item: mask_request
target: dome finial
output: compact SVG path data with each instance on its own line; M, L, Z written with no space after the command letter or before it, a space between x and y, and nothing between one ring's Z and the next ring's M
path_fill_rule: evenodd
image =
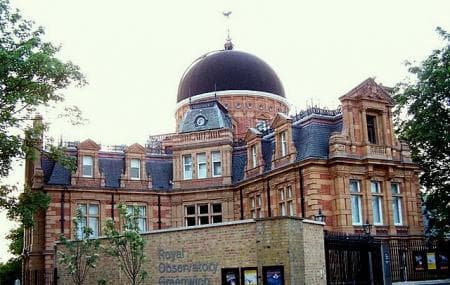
M230 34L230 30L228 26L227 28L227 36L225 44L224 43L225 50L232 50L233 48L233 44L231 40ZM221 13L229 20L230 16L232 12L232 11L225 11ZM230 21L226 22L229 23L229 22Z

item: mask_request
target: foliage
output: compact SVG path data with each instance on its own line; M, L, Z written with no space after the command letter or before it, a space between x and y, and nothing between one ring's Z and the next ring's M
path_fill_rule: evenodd
M13 258L11 259L5 263L0 263L0 284L14 284L14 281L21 278L22 261L21 258Z
M89 227L85 226L85 218L82 214L80 209L77 209L75 217L73 220L73 228L76 229L74 232L73 240L69 240L62 235L60 238L61 243L65 246L65 251L58 251L59 260L67 269L71 275L73 282L78 285L84 284L87 274L91 268L95 268L95 265L98 258L98 253L100 242L98 239L91 239L90 237L94 231Z
M114 220L109 220L106 222L104 231L108 239L109 243L106 249L110 255L118 259L120 269L123 271L132 285L142 284L147 276L147 272L142 269L142 265L145 259L144 251L145 241L140 233L138 224L139 210L137 207L133 207L129 213L126 206L122 204L118 205L119 215L119 219L120 229L117 228Z
M75 166L74 160L64 156L64 150L51 146L47 152L40 148L43 133L48 127L43 124L31 124L38 111L43 107L47 107L64 100L64 96L58 92L71 85L82 86L87 82L77 66L70 62L65 62L55 57L61 48L43 40L44 32L43 27L35 27L34 23L23 18L18 10L12 10L8 0L0 0L0 143L0 208L8 209L10 217L17 218L27 226L32 225L32 217L35 210L46 208L48 204L43 193L27 193L16 199L17 186L4 185L2 178L7 177L11 169L11 163L16 159L35 159L37 150L71 169ZM65 116L73 115L75 119L80 118L79 108L72 107L65 110ZM34 201L32 206L27 205L28 201Z
M440 28L436 29L446 43L441 49L435 50L418 66L410 65L409 72L414 76L415 80L399 84L399 91L394 97L397 104L395 111L397 128L401 138L408 142L413 159L421 168L420 182L425 188L424 200L429 218L429 234L436 236L450 234L450 34Z
M24 241L23 242L24 230L23 224L17 228L10 230L10 232L6 237L6 239L10 240L11 242L8 248L10 253L16 256L20 256L22 253Z

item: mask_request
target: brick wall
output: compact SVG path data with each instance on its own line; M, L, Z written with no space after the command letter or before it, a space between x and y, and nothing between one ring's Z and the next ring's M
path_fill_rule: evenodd
M284 266L285 285L320 284L326 284L325 273L325 256L323 242L323 228L321 224L313 223L299 219L278 217L269 219L248 220L211 226L202 226L190 228L183 228L155 231L144 235L146 242L145 250L147 258L143 268L150 274L145 284L181 284L176 280L193 279L198 280L199 284L221 284L221 268L233 268L258 267L259 284L263 284L262 279L263 266L273 266L280 265ZM97 280L103 278L108 280L108 284L126 284L126 278L120 270L115 259L101 254L97 268L89 273L87 284L96 284ZM72 284L66 270L58 264L59 284ZM106 239L101 242L106 245ZM58 244L58 251L62 249Z

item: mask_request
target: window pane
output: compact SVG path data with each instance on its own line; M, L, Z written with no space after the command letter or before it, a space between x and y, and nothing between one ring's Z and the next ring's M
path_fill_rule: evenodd
M376 117L367 115L366 117L367 127L368 141L373 144L375 144L377 143L376 134Z
M351 196L352 214L352 223L355 224L361 224L361 199L359 195L353 195Z
M286 136L286 132L282 132L281 135L281 155L284 156L285 156L287 152L286 149L287 151Z
M393 214L394 222L395 225L401 225L402 223L401 204L401 198L399 197L394 197L392 201Z
M257 206L260 207L261 207L262 203L262 200L260 195L258 195L257 198Z
M221 176L222 172L221 171L221 162L213 162L213 176Z
M287 202L288 210L288 212L290 216L294 216L294 210L292 201L288 201L290 202Z
M140 178L140 160L138 159L132 159L130 165L131 163L130 172L131 178L136 178L136 179Z
M187 217L186 220L186 225L189 226L194 226L195 224L195 217Z
M381 197L375 196L372 199L373 216L373 220L374 224L382 224L382 212Z
M186 206L186 214L189 215L195 215L195 206L191 205L193 206Z
M93 157L91 156L83 156L82 167L83 171L82 175L86 177L92 177L93 175Z
M355 193L360 192L359 185L359 181L357 180L350 180L350 185L349 183L350 188L350 192L353 193Z
M397 195L395 194L400 194L400 188L398 183L391 183L391 190L392 194Z
M207 216L202 216L200 217L199 218L199 223L200 225L209 224L209 217Z
M89 215L94 216L98 216L99 210L99 206L96 204L90 204L89 207Z
M222 221L222 216L220 215L216 215L218 216L214 216L212 217L213 223L221 223Z
M279 191L280 193L280 200L283 201L285 200L285 195L284 197L285 192L284 194L284 189L283 189Z
M198 172L197 177L200 178L205 178L207 177L206 160L206 154L204 153L200 153L198 154L197 155L197 160Z
M208 214L209 210L208 212L208 205L206 204L202 205L200 205L198 206L199 210L199 214Z
M78 208L80 211L82 216L86 216L87 211L86 208L87 210L87 205L85 204L78 204Z
M142 218L139 218L138 221L138 227L140 232L142 232L146 231L146 219Z
M252 208L255 208L255 200L253 197L249 200L252 201L250 203Z
M91 237L98 237L98 218L94 217L90 217L89 220L89 224L88 226L92 231Z
M221 204L212 204L212 213L221 213L222 211L222 209Z
M371 181L371 192L374 193L381 193L380 182L378 181Z
M183 158L183 162L184 168L183 175L184 179L192 179L192 156L190 155L184 155Z
M286 207L284 203L282 203L281 206L281 216L285 216L286 214Z
M289 186L287 189L287 198L290 199L292 198L292 188Z

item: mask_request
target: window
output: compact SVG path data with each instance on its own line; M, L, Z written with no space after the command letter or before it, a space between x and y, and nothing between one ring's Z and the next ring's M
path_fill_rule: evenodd
M401 225L403 224L402 219L402 198L400 190L400 184L398 183L391 183L392 203L394 225Z
M376 132L376 116L367 115L366 117L367 127L368 140L371 144L375 144L377 143Z
M185 205L185 225L189 227L190 226L210 224L218 223L222 223L222 205L219 203L201 203L203 204Z
M262 201L261 196L260 194L257 194L251 197L250 198L250 210L252 218L261 218L263 217L261 209L262 205Z
M85 177L93 177L93 157L91 156L83 156L82 161L82 176Z
M147 223L146 210L146 206L138 205L128 205L127 208L127 214L135 214L135 216L138 228L140 232L145 232L147 229Z
M131 159L130 164L130 178L136 180L140 179L140 160L138 159Z
M221 162L221 152L219 151L215 151L211 153L212 157L212 175L213 177L217 177L222 175Z
M350 180L349 184L350 190L351 201L352 217L352 224L355 225L362 225L362 213L361 202L362 198L360 186L360 181L358 180Z
M294 216L293 202L292 199L293 199L292 192L292 187L290 186L286 186L288 187L279 190L279 206L280 216L284 216L288 215L290 216Z
M373 221L374 225L382 225L383 223L382 202L382 197L381 186L379 181L371 181L372 204L373 216Z
M184 180L192 179L192 156L190 155L183 155L183 176Z
M81 214L81 220L77 228L76 229L76 233L78 238L81 239L83 238L84 234L83 235L84 228L89 228L93 231L92 232L89 236L90 237L98 237L99 235L99 205L97 204L78 204L78 209L80 210Z
M252 145L254 146L251 146L251 154L252 164L252 168L255 168L257 165L257 156L256 145Z
M196 157L197 161L197 177L198 179L205 178L207 177L207 173L206 158L206 153L198 153Z
M287 153L287 146L286 135L286 131L285 131L281 133L280 136L281 152L281 156L285 156Z

